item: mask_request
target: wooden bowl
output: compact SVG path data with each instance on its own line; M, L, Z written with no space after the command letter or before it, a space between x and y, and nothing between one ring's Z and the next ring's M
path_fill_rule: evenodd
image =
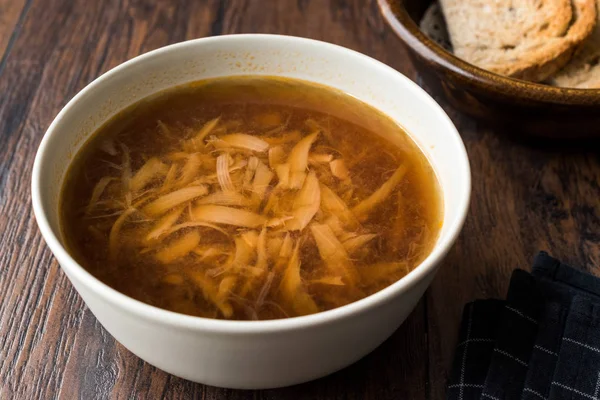
M458 110L507 132L556 138L600 138L600 89L571 89L548 86L506 77L481 69L458 58L444 49L428 37L419 29L418 22L433 0L378 0L379 7L385 19L394 32L406 45L414 65L421 77L426 89L435 96L441 95Z

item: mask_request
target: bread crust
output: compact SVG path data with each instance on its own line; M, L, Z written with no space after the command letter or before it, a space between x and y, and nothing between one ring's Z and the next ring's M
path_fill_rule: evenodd
M591 34L596 24L597 16L595 0L440 0L455 54L466 61L493 72L520 79L538 82L546 80L566 65L580 46Z
M590 36L586 39L581 48L565 67L550 79L549 83L556 86L587 89L600 88L600 1L596 1L596 10L598 14L596 25Z

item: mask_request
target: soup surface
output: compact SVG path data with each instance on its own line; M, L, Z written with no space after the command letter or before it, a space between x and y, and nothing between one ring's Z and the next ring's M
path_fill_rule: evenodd
M373 108L342 92L306 82L272 77L230 77L197 82L160 93L128 107L99 129L78 153L67 174L61 198L61 226L69 251L84 268L113 288L145 303L185 314L219 319L260 320L299 316L331 309L359 300L399 280L424 259L433 247L442 223L441 201L434 172L422 152L397 124Z

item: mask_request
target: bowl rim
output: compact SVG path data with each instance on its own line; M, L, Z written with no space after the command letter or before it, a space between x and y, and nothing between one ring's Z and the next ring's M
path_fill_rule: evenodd
M306 38L282 35L262 34L237 34L194 39L162 47L128 60L98 77L80 91L64 106L45 132L37 151L33 167L31 185L33 211L41 233L51 251L70 280L75 280L106 302L135 317L150 320L160 325L184 329L222 334L260 334L268 332L290 332L330 323L366 312L393 299L398 294L417 284L433 272L454 243L463 226L469 207L471 191L471 174L467 153L459 133L443 109L420 87L402 74L381 62L356 51L333 44ZM402 279L376 293L344 306L310 315L275 320L253 321L222 320L186 315L163 309L141 302L117 291L99 280L77 263L69 254L51 228L42 200L45 196L41 180L42 170L52 157L48 149L53 137L61 131L56 128L81 98L89 95L106 80L137 64L176 52L215 42L240 41L252 42L265 40L282 42L290 46L301 45L323 47L329 52L358 58L370 63L375 70L383 70L396 75L412 88L411 95L421 97L432 112L442 119L454 141L459 163L456 167L463 182L458 197L457 213L453 220L443 222L450 224L445 237L440 238L426 259Z
M478 67L461 59L445 49L429 38L419 27L408 13L404 5L406 0L377 0L380 11L387 23L395 33L408 47L421 56L462 77L469 81L474 81L485 88L496 92L500 92L508 96L517 97L528 100L567 105L589 105L600 104L600 89L566 88L541 84L504 76Z

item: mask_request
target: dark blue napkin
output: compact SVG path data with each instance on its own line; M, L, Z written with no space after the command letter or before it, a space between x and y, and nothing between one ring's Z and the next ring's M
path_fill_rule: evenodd
M532 274L536 277L541 278L541 277L564 284L585 295L600 296L600 278L583 271L574 268L561 262L542 251L536 257L532 269Z
M551 257L546 252L540 252L534 262L532 273L543 288L546 301L540 320L540 328L533 348L521 400L531 400L549 397L566 323L572 307L572 301L577 296L584 296L590 299L600 299L600 279L584 272L575 269Z
M563 336L561 341L559 355L551 385L549 400L570 399L590 399L594 400L600 398L600 304L590 301L589 297L576 296L573 300L569 311Z
M482 393L482 398L497 399L519 399L522 394L531 354L538 331L539 319L544 303L543 294L535 278L525 271L521 270L515 270L512 275L506 302L504 309L499 316L500 322L492 357Z
M540 318L540 323L538 333L532 351L521 399L524 400L547 399L550 391L550 387L553 377L567 314L568 310L560 302L550 302L545 305Z
M542 252L535 259L531 274L518 269L513 273L506 301L480 300L465 306L460 336L449 381L447 398L460 400L473 399L552 399L600 399L600 305L600 279L589 274L572 268ZM474 327L486 337L473 337ZM485 339L475 343L474 338Z
M504 302L500 300L490 299L488 300L479 300L467 304L464 308L459 337L447 390L447 399L473 400L480 399L495 343L495 337L498 327L499 320L498 316L504 307Z

